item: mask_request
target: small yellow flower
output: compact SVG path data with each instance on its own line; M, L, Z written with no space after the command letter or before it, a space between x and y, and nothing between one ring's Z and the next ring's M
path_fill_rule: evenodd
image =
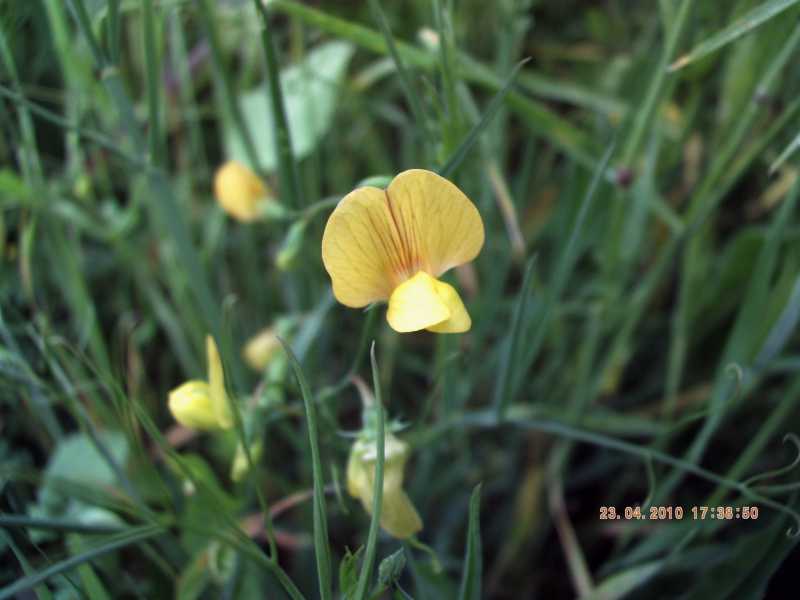
M224 374L221 361L216 344L211 336L206 336L206 346L208 366L208 381L190 380L170 392L168 400L168 406L176 421L185 426L194 429L226 429L231 427L233 422L228 399L225 389Z
M385 190L373 187L360 187L344 197L329 218L322 238L322 259L331 279L335 297L344 305L359 308L374 302L388 300L387 321L398 333L426 329L440 333L456 333L470 330L471 320L457 291L450 285L437 279L449 269L473 260L481 250L484 240L484 228L479 212L469 199L451 182L430 171L415 169L399 173Z
M402 487L405 466L408 456L408 445L390 433L386 433L384 448L384 477L380 524L385 531L396 538L403 539L410 537L422 529L422 521L412 502ZM347 467L347 490L350 495L359 499L367 512L372 514L375 470L377 455L377 446L374 440L359 439L352 446Z
M238 482L248 473L248 463L244 448L241 443L238 443L233 461L231 465L230 476L233 481ZM258 439L250 444L250 456L255 466L260 460L263 453L263 443L261 439Z
M229 161L218 169L215 176L214 185L216 199L223 210L234 218L242 222L251 222L263 216L265 205L269 203L271 196L271 192L264 182L252 171L244 165L235 161Z
M262 372L276 354L281 348L280 342L278 341L276 327L269 327L262 330L253 337L248 340L242 350L242 355L246 363L255 371Z

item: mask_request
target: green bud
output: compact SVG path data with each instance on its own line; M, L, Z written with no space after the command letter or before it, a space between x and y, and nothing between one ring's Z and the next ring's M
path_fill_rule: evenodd
M285 271L290 270L297 256L302 248L307 224L306 220L298 220L290 228L276 256L276 265L280 270Z

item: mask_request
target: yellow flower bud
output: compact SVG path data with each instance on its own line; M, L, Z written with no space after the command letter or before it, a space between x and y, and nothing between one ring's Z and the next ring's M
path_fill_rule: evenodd
M185 383L170 392L168 400L168 405L173 416L180 424L193 429L226 429L232 427L233 421L228 398L225 390L224 373L220 357L215 342L211 336L206 336L206 343L208 370L208 381L192 380Z
M217 347L214 340L211 336L206 336L206 344L208 367L208 379L211 396L212 405L219 427L225 429L230 428L233 424L233 419L228 398L225 389L224 371Z
M281 347L276 335L276 331L274 327L269 327L262 330L248 341L241 352L245 361L252 369L262 372Z
M207 382L196 380L190 380L170 392L168 402L169 409L177 422L189 428L202 430L215 429L219 426L212 406L210 390Z
M244 165L235 161L229 161L217 170L214 182L215 196L222 209L232 217L242 222L251 222L258 219L262 214L265 205L271 196L270 191L264 182L252 171Z
M231 467L230 476L233 481L238 482L245 476L248 470L248 464L244 449L240 442L237 446L235 455ZM250 444L250 454L254 465L258 463L263 453L263 441L259 439Z
M408 457L408 445L387 432L384 447L384 470L383 493L380 523L382 528L391 535L400 539L408 538L422 529L422 520L402 486L405 464ZM360 439L353 444L347 466L347 490L350 495L360 500L368 513L372 513L374 483L377 448L375 441Z

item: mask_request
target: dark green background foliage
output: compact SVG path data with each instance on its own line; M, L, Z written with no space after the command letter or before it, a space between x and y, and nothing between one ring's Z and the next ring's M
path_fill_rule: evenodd
M800 3L795 0L546 0L354 2L274 0L262 12L251 0L11 0L0 5L0 599L31 589L40 598L256 598L305 597L490 598L758 598L793 578L780 567L796 547L798 521L794 462L798 449L800 274L797 147L800 143ZM390 176L411 166L444 172L477 204L486 225L486 244L473 266L447 277L464 295L474 323L467 335L397 334L386 326L381 306L367 313L336 304L319 255L322 229L333 203L368 176ZM368 546L369 516L343 490L345 460L361 411L349 374L371 381L368 345L373 338L387 421L413 447L404 485L426 524L416 543L380 536ZM256 405L261 419L244 423L265 447L250 476L233 483L228 470L242 428L184 438L166 409L167 392L187 379L203 377L205 334L218 339L232 397L245 414ZM213 171L232 156L249 163L269 182L288 211L283 219L244 225L228 218L212 199ZM261 376L247 371L238 350L249 337L286 314L297 321L287 340L301 367ZM659 521L600 520L602 506L682 506L684 519ZM759 507L758 520L693 520L691 506ZM277 555L264 535L263 507L272 507Z

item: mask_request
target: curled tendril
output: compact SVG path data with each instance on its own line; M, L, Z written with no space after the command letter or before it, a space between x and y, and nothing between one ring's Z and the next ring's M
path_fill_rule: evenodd
M743 483L737 486L739 491L745 496L767 507L771 508L792 518L795 522L794 527L789 527L786 532L788 537L793 538L797 537L800 533L800 513L786 505L766 497L753 491Z
M788 442L792 443L796 452L795 456L791 463L780 468L757 475L743 482L743 485L748 487L752 486L755 482L778 477L790 471L800 463L800 437L793 433L787 433L782 440L784 444Z
M740 397L743 387L746 374L744 368L737 363L730 363L725 368L726 374L731 375L735 378L735 382L736 386L730 399L731 403Z

